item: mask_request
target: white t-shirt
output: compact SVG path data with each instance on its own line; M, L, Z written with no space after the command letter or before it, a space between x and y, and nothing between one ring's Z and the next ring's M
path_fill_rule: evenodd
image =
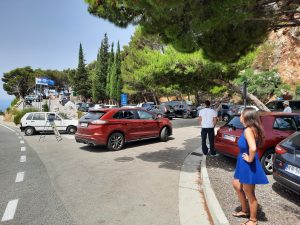
M290 113L292 113L292 111L290 107L289 106L285 108L283 112Z
M205 108L201 110L200 109L199 116L200 117L202 118L202 123L201 121L202 128L214 128L213 118L216 117L217 117L217 112L214 110L210 108Z

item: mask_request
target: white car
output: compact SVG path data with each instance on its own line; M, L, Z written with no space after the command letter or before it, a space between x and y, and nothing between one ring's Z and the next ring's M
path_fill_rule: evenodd
M75 134L77 130L78 120L72 119L68 119L61 115L54 112L29 112L31 113L27 113L22 117L20 125L21 125L20 129L25 132L25 135L29 136L34 134L37 132L49 132L53 131L50 123L48 119L50 115L54 118L54 122L59 132L65 132L71 134Z

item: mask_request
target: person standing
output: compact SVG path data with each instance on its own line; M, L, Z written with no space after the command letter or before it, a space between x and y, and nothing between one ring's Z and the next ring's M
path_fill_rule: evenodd
M236 167L234 175L234 179L232 183L242 207L241 211L231 214L235 217L240 217L245 218L249 217L249 220L241 225L257 225L257 213L258 203L255 194L255 184L269 184L268 180L260 162L257 151L257 147L263 145L263 131L258 114L254 108L248 107L243 110L243 111L240 117L241 122L245 128L241 136L238 141L238 144L240 151L239 155L238 155ZM247 207L247 198L249 203L250 211L250 215Z
M214 128L217 122L217 112L214 110L210 108L210 101L206 100L208 101L205 101L205 108L199 111L199 124L202 129L201 129L202 149L203 154L206 155L208 154L208 148L206 144L207 135L209 139L210 149L209 155L216 155L216 153L214 147L214 138L215 134L214 132Z
M283 102L284 110L283 112L290 113L292 113L292 110L290 106L289 105L289 101L285 101Z

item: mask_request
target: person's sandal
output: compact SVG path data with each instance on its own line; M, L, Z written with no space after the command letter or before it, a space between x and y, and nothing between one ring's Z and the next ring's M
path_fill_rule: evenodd
M258 221L256 220L252 220L250 219L248 220L244 223L240 224L242 225L246 225L250 222L255 223L253 224L258 225Z
M249 218L249 213L248 212L240 211L239 212L235 212L231 215L238 218Z

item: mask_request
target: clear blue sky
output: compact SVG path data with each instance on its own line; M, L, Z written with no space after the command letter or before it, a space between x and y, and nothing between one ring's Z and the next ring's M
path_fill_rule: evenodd
M32 68L53 69L77 68L78 58L79 43L82 43L86 61L88 63L96 59L97 52L104 34L107 33L110 42L115 42L120 41L120 45L122 46L128 43L134 31L134 27L129 27L126 29L119 28L108 22L89 14L87 10L87 4L82 0L0 0L0 78L7 72L18 67L31 66ZM0 79L0 104L8 99L13 99L13 96L8 96L3 89L3 84Z

